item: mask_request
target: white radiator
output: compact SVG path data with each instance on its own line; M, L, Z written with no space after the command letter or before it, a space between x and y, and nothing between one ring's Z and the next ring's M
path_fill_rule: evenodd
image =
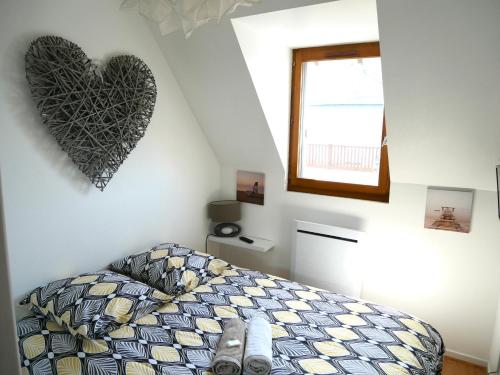
M360 244L363 233L355 230L327 225L301 221L296 221L295 242L292 257L292 278L296 281L312 286L355 297L360 297L362 284L362 276L363 270Z

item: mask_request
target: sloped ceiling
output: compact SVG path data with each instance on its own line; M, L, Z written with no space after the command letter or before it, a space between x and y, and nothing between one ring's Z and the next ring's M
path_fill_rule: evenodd
M182 32L162 37L155 26L151 28L192 109L221 163L252 168L260 168L271 160L278 161L278 155L263 112L233 28L230 19L225 17L220 24L212 23L208 24L195 31L190 38L185 39ZM315 0L265 0L251 7L240 7L230 16L233 18L269 12L283 9L328 2Z
M411 1L378 0L377 4L382 57L391 178L394 182L476 188L486 190L496 190L494 166L500 163L500 49L496 48L500 35L500 3L447 0L436 2L431 0ZM161 37L153 27L156 38L192 109L222 164L263 169L272 162L282 164L263 110L233 28L228 18L217 24L209 24L199 29L187 40L180 34ZM235 18L296 7L318 4L327 1L267 0L253 7L239 9L230 17ZM436 15L448 14L447 19ZM287 121L282 129L289 127Z
M387 123L389 132L391 179L402 182L496 190L494 166L500 162L500 50L497 46L500 39L500 1L443 0L401 1L379 0L378 11Z

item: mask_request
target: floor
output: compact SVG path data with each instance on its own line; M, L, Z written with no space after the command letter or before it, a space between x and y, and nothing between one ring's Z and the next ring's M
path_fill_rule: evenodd
M449 357L445 357L444 363L444 367L441 375L484 375L487 373L486 368L473 364Z

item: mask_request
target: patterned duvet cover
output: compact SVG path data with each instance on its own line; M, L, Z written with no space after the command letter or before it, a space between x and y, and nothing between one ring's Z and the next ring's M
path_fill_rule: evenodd
M41 316L28 317L18 322L19 347L23 375L167 375L210 374L211 363L226 320L235 317L247 319L255 315L262 315L271 322L273 333L273 374L385 374L389 375L422 374L440 374L444 349L441 337L433 327L411 316L393 309L310 287L255 271L231 268L218 277L177 298L151 314L124 326L99 340L77 339L63 328Z

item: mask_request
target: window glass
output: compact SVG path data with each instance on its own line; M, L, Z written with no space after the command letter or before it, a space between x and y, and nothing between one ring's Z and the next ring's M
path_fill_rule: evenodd
M379 177L384 109L382 78L380 57L369 57L332 60L325 60L304 62L302 68L302 87L299 165L298 174L300 178L374 186L379 185Z

